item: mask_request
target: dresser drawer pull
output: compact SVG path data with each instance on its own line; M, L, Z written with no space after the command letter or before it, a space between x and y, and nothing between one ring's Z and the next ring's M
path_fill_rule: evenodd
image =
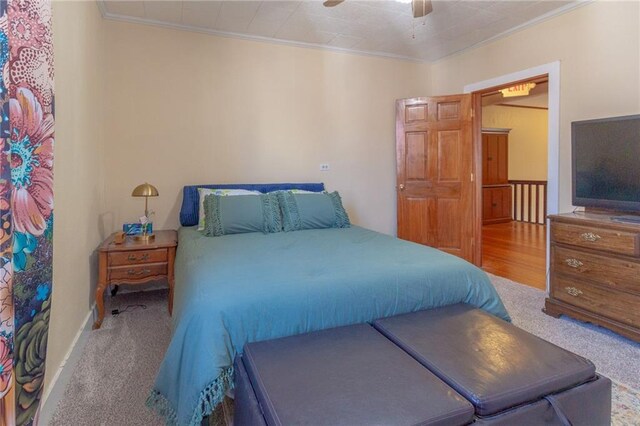
M601 237L601 236L597 234L589 232L587 233L583 233L581 234L581 238L586 241L594 242L602 238Z
M142 275L150 273L152 271L149 269L145 269L138 271L136 271L132 269L131 269L127 271L127 274L131 276Z
M134 254L130 254L128 257L128 260L131 261L138 261L136 260L143 261L148 260L150 256L148 255L150 254L146 253L139 257L138 259Z
M583 262L580 261L574 258L567 258L569 259L565 259L565 263L570 267L574 268L578 268L582 266L583 266Z
M582 291L574 287L566 287L565 289L569 295L576 297L583 293Z

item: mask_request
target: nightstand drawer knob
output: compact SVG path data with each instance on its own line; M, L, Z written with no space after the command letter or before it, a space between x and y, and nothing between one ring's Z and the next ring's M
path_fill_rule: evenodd
M574 287L566 287L565 289L569 295L576 297L583 293L582 291Z
M570 267L574 268L578 268L582 266L583 266L583 262L579 261L578 259L572 258L567 258L569 259L565 259L565 263Z
M597 234L589 232L587 233L583 233L581 234L581 238L586 241L594 242L602 238L601 237L601 236Z
M138 271L136 271L132 269L131 269L127 271L128 276L129 275L132 276L148 274L152 271L149 269L145 269Z
M136 260L144 261L149 259L149 255L150 254L146 253L139 258L137 258L134 254L130 254L128 257L128 260L131 261L138 261Z

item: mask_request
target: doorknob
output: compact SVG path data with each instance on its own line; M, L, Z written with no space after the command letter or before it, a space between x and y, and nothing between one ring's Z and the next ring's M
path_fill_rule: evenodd
M405 188L405 185L404 184L400 184L399 187L399 188L402 192Z

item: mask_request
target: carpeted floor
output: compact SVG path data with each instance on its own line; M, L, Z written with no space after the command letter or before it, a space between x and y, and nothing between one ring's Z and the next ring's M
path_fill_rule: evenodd
M635 343L608 330L600 327L563 317L556 319L541 312L544 302L545 292L523 285L517 284L507 279L491 275L491 279L499 293L515 325L566 349L591 360L596 366L598 371L615 381L625 384L640 391L640 343Z
M170 321L166 309L166 291L122 294L110 301L107 310L143 303L148 309L134 308L115 317L107 316L100 330L92 331L63 396L49 424L53 426L82 425L146 425L162 425L163 421L145 407L145 401L159 367L170 336ZM560 346L591 359L599 371L615 381L613 396L613 425L618 426L640 425L640 393L633 388L640 390L640 345L601 328L564 318L556 319L541 313L545 292L511 282L503 278L491 276L515 324Z
M64 426L98 425L121 426L163 425L163 421L144 405L170 340L171 321L167 311L167 291L154 291L120 294L114 298L107 298L105 319L100 329L92 331L72 376L49 424ZM117 316L110 316L111 309L122 309L134 304L145 304L147 309L133 308Z

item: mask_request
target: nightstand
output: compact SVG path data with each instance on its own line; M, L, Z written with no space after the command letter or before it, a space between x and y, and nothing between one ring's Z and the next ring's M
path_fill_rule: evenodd
M127 236L123 244L117 244L113 242L115 234L113 234L104 241L99 248L99 275L96 293L96 302L98 313L98 317L94 324L92 329L99 329L104 318L104 292L109 284L143 284L153 280L166 279L169 285L168 306L169 315L172 313L174 286L175 281L174 272L174 264L177 245L177 232L173 230L161 230L155 232L155 240L150 242L138 242Z

